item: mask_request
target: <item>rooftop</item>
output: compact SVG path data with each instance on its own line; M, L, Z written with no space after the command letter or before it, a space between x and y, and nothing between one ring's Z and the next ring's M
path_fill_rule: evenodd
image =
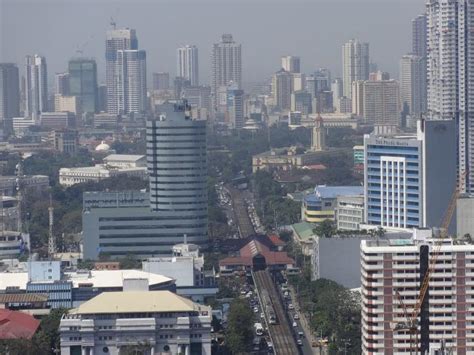
M315 236L314 231L313 233L314 226L313 224L306 222L301 222L299 223L293 224L291 227L301 240L305 240Z
M210 307L199 305L186 298L179 296L169 291L128 291L126 292L105 292L84 303L69 313L74 314L92 314L123 313L142 313L179 312L206 311L210 312Z
M7 339L31 339L34 334L39 326L40 321L29 315L21 312L2 309L0 311L0 339L4 340Z
M145 156L143 155L138 155L118 154L111 154L102 159L105 161L118 161L135 162L145 158Z
M330 186L323 185L314 187L314 192L310 193L305 196L305 202L317 202L323 199L334 199L339 196L344 196L348 195L352 196L363 195L363 186Z

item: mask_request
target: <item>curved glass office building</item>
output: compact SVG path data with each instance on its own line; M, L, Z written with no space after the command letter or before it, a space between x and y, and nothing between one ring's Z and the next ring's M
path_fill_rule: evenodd
M201 245L207 243L207 208L208 204L207 187L206 122L194 120L187 114L190 108L185 100L178 100L159 106L158 113L154 118L147 121L147 158L150 186L150 208L164 219L170 217L162 237L170 240L171 244L182 241L185 234L188 242Z

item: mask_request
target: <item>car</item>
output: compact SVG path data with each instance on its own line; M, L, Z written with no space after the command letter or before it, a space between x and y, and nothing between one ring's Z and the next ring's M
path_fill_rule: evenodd
M297 339L297 344L298 346L302 346L303 344L302 340L301 339Z
M294 308L293 304L291 303L288 304L288 309L291 310L295 309Z
M254 313L258 313L259 311L258 307L254 307Z
M302 338L304 337L304 333L301 331L299 331L298 334L299 337Z
M263 312L260 314L260 318L263 319L265 318L265 316Z
M299 317L298 313L295 313L293 317L294 320L298 320L299 318Z
M298 325L296 321L294 321L292 325L292 326L296 328Z

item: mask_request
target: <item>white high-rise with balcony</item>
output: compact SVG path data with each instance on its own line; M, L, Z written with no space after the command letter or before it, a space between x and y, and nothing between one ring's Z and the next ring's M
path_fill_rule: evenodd
M430 118L437 118L449 120L455 119L458 123L458 169L460 175L467 170L465 190L474 193L474 88L472 84L474 80L474 34L472 30L474 19L474 3L470 0L431 0L427 1L428 53L428 114Z
M190 81L191 86L199 86L199 77L198 54L198 48L193 45L186 45L177 49L177 76L184 78Z
M242 83L242 68L241 49L241 45L235 42L231 34L223 34L220 42L213 45L212 56L212 75L211 88L213 95L217 94L219 87L228 86L231 82L236 85L240 90ZM216 107L216 99L215 102Z

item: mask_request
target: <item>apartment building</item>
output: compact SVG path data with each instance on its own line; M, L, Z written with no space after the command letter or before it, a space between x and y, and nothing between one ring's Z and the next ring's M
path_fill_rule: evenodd
M396 330L398 324L406 321L405 314L396 294L397 290L409 313L413 310L420 291L420 285L433 257L434 239L420 237L415 235L413 239L375 240L365 240L361 242L362 346L362 354L412 354L415 350L415 344L410 345L410 334L405 330ZM412 339L416 344L416 348L423 354L441 354L440 350L443 346L451 354L474 354L474 348L474 286L474 245L455 245L451 239L446 239L441 247L430 281L430 286L427 292L418 317L418 337ZM431 231L426 230L427 234L431 237Z

